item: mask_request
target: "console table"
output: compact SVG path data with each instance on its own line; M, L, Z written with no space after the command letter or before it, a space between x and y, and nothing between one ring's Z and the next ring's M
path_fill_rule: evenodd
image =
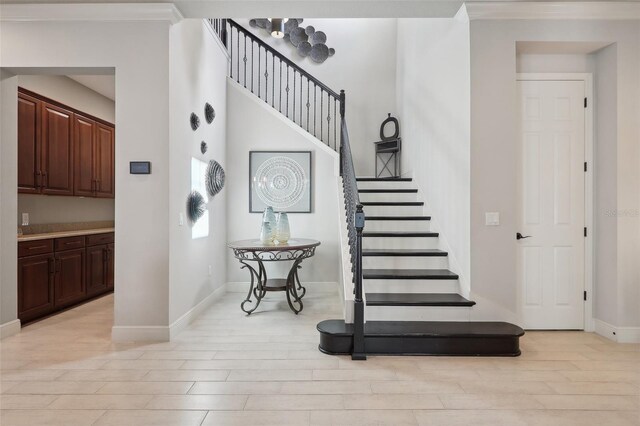
M242 265L242 269L248 269L251 275L250 287L246 298L241 304L241 309L248 314L255 311L267 292L280 291L286 292L287 301L291 310L296 314L302 311L303 307L302 299L306 293L306 289L301 285L298 274L302 261L314 255L316 247L320 245L320 241L308 239L291 239L287 243L279 244L265 244L258 240L242 240L227 244L233 251L235 256ZM264 263L275 261L294 261L286 278L268 278ZM254 306L244 306L252 303L252 294L256 300Z

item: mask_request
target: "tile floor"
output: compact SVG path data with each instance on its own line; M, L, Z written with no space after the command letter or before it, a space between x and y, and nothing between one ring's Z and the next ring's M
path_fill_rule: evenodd
M294 317L278 293L267 297L257 312L248 318L238 308L243 295L230 292L170 343L110 343L113 300L111 295L23 329L21 334L1 341L1 425L257 425L435 425L545 426L564 425L596 426L640 425L640 345L615 344L594 334L578 332L529 332L522 340L523 355L518 358L371 357L365 362L353 362L347 357L326 356L317 351L318 336L314 326L319 320L340 316L337 294L316 292L310 287L303 312Z

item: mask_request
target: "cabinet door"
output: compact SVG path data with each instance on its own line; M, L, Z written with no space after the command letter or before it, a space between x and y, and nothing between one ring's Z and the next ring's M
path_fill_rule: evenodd
M87 268L87 295L90 296L107 290L106 274L107 266L107 245L100 245L86 248Z
M32 256L18 259L18 317L22 322L26 322L49 313L54 310L54 297L53 284L55 267L53 253L44 255Z
M95 158L94 145L95 122L80 115L75 115L73 123L74 167L74 195L83 196L90 196L94 195L95 187L95 165L94 156Z
M57 308L66 306L82 299L86 297L85 278L85 249L78 249L55 253L56 267L54 291L55 305Z
M97 187L96 196L106 198L114 198L115 163L114 152L115 145L114 132L114 128L104 125L100 123L96 123L95 149L96 155L96 171Z
M40 192L40 126L41 102L38 100L25 94L19 93L18 98L18 192L23 193L36 193Z
M110 291L114 289L114 284L115 278L114 269L115 261L114 244L108 244L107 249L107 270L106 275L107 287Z
M42 110L42 153L41 157L43 178L43 193L55 195L73 195L73 146L72 142L73 114L67 110L44 102Z

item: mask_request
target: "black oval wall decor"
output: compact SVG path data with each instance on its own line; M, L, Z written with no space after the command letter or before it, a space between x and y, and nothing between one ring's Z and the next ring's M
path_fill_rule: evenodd
M200 148L202 154L205 154L207 152L208 148L207 143L205 141L201 141Z
M215 117L215 111L213 107L208 103L206 103L204 108L205 118L208 124L212 123Z
M197 130L200 125L200 120L198 116L194 113L191 113L190 118L190 125L193 131Z
M193 223L197 222L201 218L204 213L206 208L204 199L203 195L198 192L194 190L188 195L187 202L187 212L189 220Z

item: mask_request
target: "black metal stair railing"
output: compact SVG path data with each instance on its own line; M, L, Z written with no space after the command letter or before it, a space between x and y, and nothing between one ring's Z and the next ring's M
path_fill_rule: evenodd
M364 344L364 309L362 279L362 233L364 228L365 216L359 198L356 178L345 117L346 99L344 89L338 94L316 78L255 35L231 19L210 19L209 23L227 48L230 56L229 77L318 139L340 154L340 173L342 177L347 224L349 248L354 290L354 333L352 359L367 359Z

